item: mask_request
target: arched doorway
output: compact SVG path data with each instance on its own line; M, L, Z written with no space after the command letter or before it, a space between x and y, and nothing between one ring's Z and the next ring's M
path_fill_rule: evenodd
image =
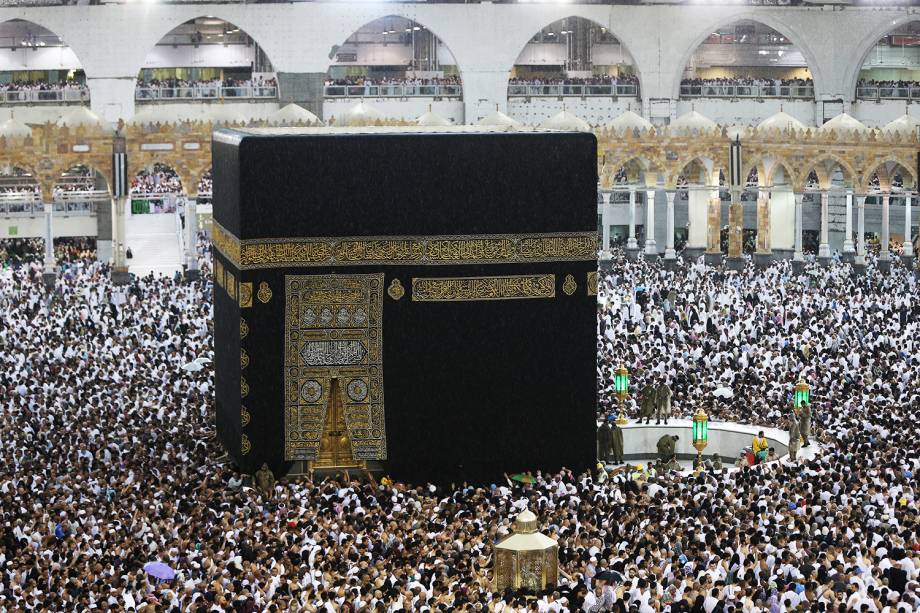
M592 123L601 124L625 110L639 111L639 77L633 57L625 46L605 25L581 17L573 16L555 21L534 34L518 55L510 74L508 86L509 112L514 118L526 123L537 123L564 108ZM593 102L605 98L612 100L610 108L596 109ZM591 97L591 105L584 100Z
M166 213L174 212L178 206L184 206L185 196L185 190L181 179L176 171L170 165L160 162L156 162L147 167L141 169L132 180L130 192L131 196L131 214Z
M920 21L912 21L899 25L881 37L866 54L861 64L856 87L856 99L864 101L899 101L920 100Z
M233 24L218 17L202 16L182 23L164 36L147 55L138 77L135 99L139 103L168 100L175 101L253 100L258 99L270 101L277 99L278 91L275 74L270 61L260 46L245 32Z
M18 104L79 103L89 102L89 93L81 63L72 50L57 34L40 25L21 19L14 19L0 23L0 94L3 103Z
M682 74L679 94L681 98L788 98L814 99L814 85L810 68L803 53L787 36L760 22L749 20L742 20L715 28L691 54Z
M333 48L324 91L324 120L339 115L346 109L363 99L389 117L412 119L430 110L456 123L463 123L462 88L460 69L452 53L436 34L423 24L403 16L391 15L367 23L349 36L342 44Z

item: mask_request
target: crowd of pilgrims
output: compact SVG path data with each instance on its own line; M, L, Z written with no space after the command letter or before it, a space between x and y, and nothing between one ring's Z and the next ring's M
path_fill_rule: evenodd
M717 86L784 87L813 87L813 83L812 79L806 79L798 78L786 79L746 76L734 76L730 77L704 78L690 78L682 79L681 86L702 86L706 87Z
M84 259L64 264L53 293L42 289L40 256L5 269L0 282L0 611L306 611L311 613L487 611L491 613L658 612L914 611L920 608L920 526L917 522L918 305L916 284L904 269L854 278L844 264L794 275L785 263L737 274L690 265L671 273L652 263L615 260L614 273L602 275L598 312L602 413L612 410L611 371L622 360L631 371L634 389L653 379L667 380L674 391L673 412L684 417L703 405L714 420L730 419L767 425L781 424L792 384L802 374L813 386L816 458L795 464L784 459L741 470L706 470L695 476L665 472L640 480L631 471L535 474L533 483L438 485L280 479L266 492L225 463L214 436L213 371L181 368L213 351L209 246L199 242L201 281L147 276L120 288L109 283L107 266ZM559 542L560 583L538 594L495 590L492 577L493 545L509 533L514 516L526 507L537 514L542 531ZM151 561L161 561L177 571L175 580L157 583L142 570ZM715 402L710 393L717 384L735 390L734 400Z

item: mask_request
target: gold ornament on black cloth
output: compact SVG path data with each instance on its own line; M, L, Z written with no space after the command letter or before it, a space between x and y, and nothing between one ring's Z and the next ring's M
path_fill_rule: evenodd
M405 290L398 278L393 278L387 290L387 292L391 299L398 301L405 295Z
M572 296L577 289L577 284L573 276L570 274L567 275L563 284L563 290L566 294L566 295Z
M267 282L263 281L259 283L259 288L257 294L258 299L264 304L267 304L271 299L273 294L271 289Z

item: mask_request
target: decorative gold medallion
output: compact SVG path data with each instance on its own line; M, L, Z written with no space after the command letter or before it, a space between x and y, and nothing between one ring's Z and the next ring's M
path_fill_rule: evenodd
M250 361L248 354L245 350L241 348L240 353L240 361L241 369L245 369L249 365Z
M565 279L563 286L563 290L567 295L571 296L575 292L577 288L577 284L574 278L571 274L568 274Z
M393 278L389 286L388 287L387 292L391 299L399 301L405 294L405 290L398 278Z
M258 299L264 304L267 304L271 299L273 294L271 289L267 282L263 281L259 283L259 288L257 294Z
M241 382L240 386L241 392L241 398L244 398L248 396L250 389L248 384L244 378L241 378Z
M251 444L245 432L241 437L241 454L246 455L251 451Z
M249 327L245 320L242 317L240 320L240 338L241 340L247 336L249 332Z
M232 300L236 301L237 297L237 281L236 277L232 275L231 271L226 271L226 285L225 289Z
M587 286L586 290L588 295L592 295L596 296L598 292L598 271L587 272Z
M239 306L242 308L248 308L252 306L252 282L239 282Z
M248 411L245 406L241 406L241 426L246 427L250 423L251 417Z

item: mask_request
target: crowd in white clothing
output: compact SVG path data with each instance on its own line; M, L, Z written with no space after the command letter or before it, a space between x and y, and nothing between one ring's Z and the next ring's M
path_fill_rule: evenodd
M781 425L791 382L803 373L814 387L818 457L796 465L782 460L743 470L708 470L693 478L670 472L639 481L628 472L534 474L534 483L438 485L279 480L270 492L262 492L226 463L214 437L213 372L183 370L182 365L213 351L209 248L204 240L199 251L202 281L147 277L120 288L109 283L107 266L82 260L64 267L53 293L43 290L39 261L23 263L0 277L0 611L307 611L311 613L488 611L492 613L640 611L658 612L916 611L920 606L920 525L917 520L918 320L915 283L905 270L852 278L847 267L810 268L797 276L784 264L734 275L693 265L672 273L655 264L616 259L613 273L603 275L599 297L598 340L602 415L611 409L610 370L622 360L630 369L634 388L655 377L671 381L676 412L687 414L702 403L714 418ZM495 543L509 533L512 518L525 507L536 513L543 531L560 544L560 584L537 594L495 590L491 570ZM178 572L175 580L157 583L142 570L151 561L162 561ZM737 400L717 406L710 393L714 384L731 386Z

